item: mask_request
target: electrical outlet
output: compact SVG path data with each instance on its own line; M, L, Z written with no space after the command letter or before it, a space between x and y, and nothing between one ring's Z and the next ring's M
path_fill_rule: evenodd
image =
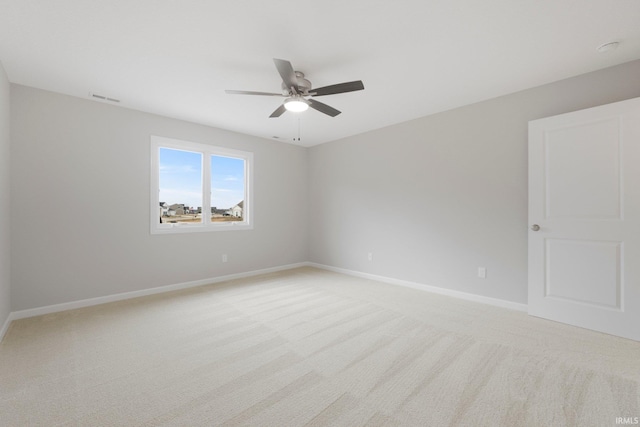
M478 274L477 272L478 278L486 279L487 271L486 267L478 267Z
M227 254L222 254L222 262L225 263L228 261L228 257Z
M370 263L373 259L373 253L369 252L368 255L368 261L370 261Z

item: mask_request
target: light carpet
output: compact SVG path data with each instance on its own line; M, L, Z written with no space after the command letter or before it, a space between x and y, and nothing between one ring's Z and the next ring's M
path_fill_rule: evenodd
M311 268L293 270L15 321L0 346L0 426L496 426L615 426L619 417L640 417L640 343L527 316L517 312Z

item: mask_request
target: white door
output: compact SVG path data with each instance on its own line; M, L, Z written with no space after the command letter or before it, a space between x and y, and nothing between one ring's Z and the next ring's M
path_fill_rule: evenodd
M640 98L620 102L529 122L529 186L528 311L532 315L640 341Z

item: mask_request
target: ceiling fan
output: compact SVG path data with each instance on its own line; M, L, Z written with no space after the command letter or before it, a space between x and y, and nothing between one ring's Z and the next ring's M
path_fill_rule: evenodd
M334 117L342 112L328 105L313 99L314 97L337 94L354 91L363 90L364 86L361 80L331 85L313 89L310 81L304 77L303 72L295 71L289 61L275 58L273 60L278 71L282 79L282 93L276 93L249 91L229 90L224 91L228 94L271 96L285 97L284 103L271 114L269 118L275 118L280 116L287 110L295 112L305 111L310 107L327 115Z

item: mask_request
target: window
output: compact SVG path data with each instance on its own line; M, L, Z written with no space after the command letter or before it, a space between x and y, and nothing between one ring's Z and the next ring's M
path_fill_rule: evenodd
M252 166L253 154L247 152L166 138L151 136L151 204L150 217L152 234L223 230L251 229L252 206L251 189Z

